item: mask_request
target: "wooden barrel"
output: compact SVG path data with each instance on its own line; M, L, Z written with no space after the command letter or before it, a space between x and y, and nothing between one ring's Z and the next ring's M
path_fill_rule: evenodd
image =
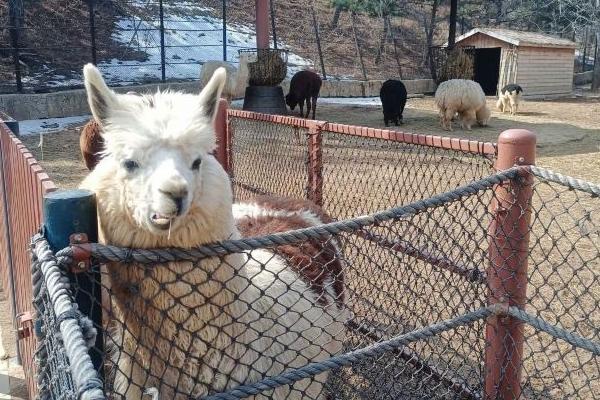
M260 113L282 115L287 115L287 110L284 98L283 89L279 86L250 86L246 88L243 106L243 110L246 110Z

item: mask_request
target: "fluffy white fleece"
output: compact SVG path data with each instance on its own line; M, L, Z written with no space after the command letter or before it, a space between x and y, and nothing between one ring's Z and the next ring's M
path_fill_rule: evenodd
M340 309L334 304L323 306L317 304L315 295L282 258L267 250L257 250L250 253L228 255L224 262L208 258L196 263L181 261L155 266L109 264L107 283L111 288L113 312L119 326L108 335L114 342L114 394L140 400L145 389L156 388L160 399L182 399L223 390L314 361L322 360L341 350L344 329ZM146 96L118 95L106 86L98 70L90 64L84 67L85 84L92 113L101 125L106 145L106 154L81 186L96 192L101 242L113 245L138 248L175 247L188 248L239 237L234 222L230 179L211 153L215 146L213 123L219 98L226 79L225 69L218 68L199 96L169 92ZM307 379L256 397L277 399L324 398L323 383L328 375L324 373L311 380Z
M485 127L489 121L491 113L486 104L485 95L480 85L474 81L461 79L453 79L441 83L438 87L435 94L435 102L439 112L441 125L446 130L452 130L451 120L457 112L463 129L471 130L472 125L476 122Z

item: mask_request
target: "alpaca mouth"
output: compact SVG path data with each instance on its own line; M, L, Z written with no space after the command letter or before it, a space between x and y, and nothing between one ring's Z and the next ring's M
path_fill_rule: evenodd
M170 216L158 213L153 213L150 218L152 225L162 230L166 230L170 228L173 220L175 219L175 216Z

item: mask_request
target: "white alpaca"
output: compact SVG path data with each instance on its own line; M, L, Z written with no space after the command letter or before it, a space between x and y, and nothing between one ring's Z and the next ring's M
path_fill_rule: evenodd
M281 255L268 250L256 250L249 253L228 255L225 262L210 257L195 263L181 261L152 266L114 263L107 265L114 317L120 327L107 335L117 343L113 353L115 366L114 393L128 399L141 399L144 390L154 387L161 400L182 399L221 391L315 361L325 359L341 350L344 329L340 291L324 288L320 296ZM211 153L215 147L213 123L219 98L226 79L225 69L218 69L199 95L165 92L143 97L116 94L106 86L98 70L91 65L85 65L84 72L88 100L95 120L101 124L106 148L104 156L81 185L96 192L101 242L114 245L137 248L179 247L188 248L239 237L232 211L232 195L228 176ZM279 399L324 398L323 383L328 375L324 373L311 380L307 379L254 397ZM240 218L260 224L260 216L250 215L243 206Z
M486 104L485 95L480 85L474 81L461 79L453 79L441 83L438 87L435 94L435 100L440 116L441 126L446 130L452 130L451 120L457 112L463 129L471 130L472 125L476 122L485 127L489 121L491 113Z
M201 87L205 87L215 72L219 68L225 68L227 73L227 77L225 85L222 92L222 96L230 102L236 98L244 97L246 86L247 88L249 80L248 59L249 59L248 54L243 53L239 55L239 66L237 68L228 62L215 60L207 61L203 64L200 74L200 81Z

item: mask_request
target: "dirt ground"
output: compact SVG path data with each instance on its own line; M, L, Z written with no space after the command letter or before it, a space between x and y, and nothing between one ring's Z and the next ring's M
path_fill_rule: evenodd
M551 168L561 173L596 182L600 181L600 99L566 99L551 101L524 101L517 116L503 115L495 110L493 99L489 98L488 103L493 112L489 127L474 127L472 131L464 131L456 123L452 132L443 131L439 125L432 97L409 99L404 115L404 125L390 128L413 133L431 134L496 142L499 132L512 128L524 128L535 132L538 137L538 165ZM45 135L43 152L38 148L39 136L26 136L21 139L33 152L55 182L63 188L75 188L86 172L79 153L78 137L81 126L74 126L62 132ZM347 105L319 104L317 118L326 121L383 128L383 118L379 107L359 105Z

